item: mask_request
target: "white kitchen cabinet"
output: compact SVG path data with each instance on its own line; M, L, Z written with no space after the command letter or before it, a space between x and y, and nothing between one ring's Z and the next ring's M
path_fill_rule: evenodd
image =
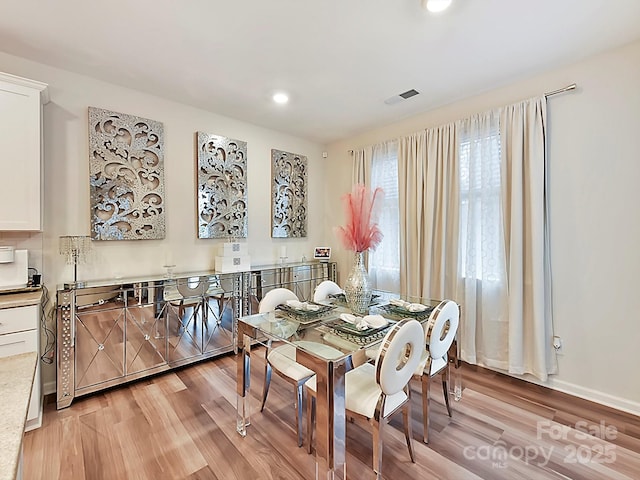
M49 102L47 84L7 74L0 73L0 231L42 231L42 105Z
M41 291L22 294L6 294L0 296L0 357L6 357L29 352L35 352L40 356L40 335L39 331L40 315L40 305ZM42 416L42 398L40 372L40 361L38 361L35 372L26 424L26 431L41 426Z

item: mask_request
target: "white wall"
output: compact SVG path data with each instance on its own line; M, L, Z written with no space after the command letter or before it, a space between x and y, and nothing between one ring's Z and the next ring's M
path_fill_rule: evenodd
M247 142L249 220L247 241L253 265L269 264L279 261L279 247L286 244L289 261L299 261L303 255L312 258L313 247L324 242L323 205L325 174L322 146L302 139L143 93L144 85L137 91L110 84L0 53L0 71L48 83L51 102L44 107L45 195L45 225L43 234L1 234L0 241L32 249L33 264L42 265L43 279L54 297L56 285L73 279L73 271L58 253L58 237L62 235L90 235L88 136L88 107L93 106L139 116L163 122L165 134L165 166L166 238L162 240L93 242L95 256L90 264L78 266L79 280L95 280L165 273L163 267L169 251L177 272L201 271L213 268L215 249L223 240L201 240L197 238L196 218L195 153L195 131L201 131L226 136ZM308 237L301 239L272 239L270 227L271 211L271 148L302 154L309 158ZM48 365L43 372L45 385L55 379L55 372ZM42 245L42 252L37 252L38 245Z
M578 91L550 97L548 104L548 130L552 268L553 272L553 305L555 332L564 340L563 354L558 357L560 373L547 384L552 387L640 414L640 378L635 372L635 352L639 350L640 329L640 174L640 43L634 43L567 67L546 73L406 120L329 146L329 167L336 180L326 185L325 205L327 233L331 225L342 223L342 215L338 220L329 212L340 211L339 196L350 189L351 162L347 150L387 140L556 89L575 82ZM349 266L342 252L340 258L341 271L347 271Z

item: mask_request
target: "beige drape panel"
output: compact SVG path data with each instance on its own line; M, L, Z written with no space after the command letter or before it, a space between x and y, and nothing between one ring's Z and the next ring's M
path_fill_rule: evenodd
M548 218L546 208L546 150L545 139L546 117L546 97L541 97L503 108L501 112L500 127L502 146L502 170L505 251L508 293L507 297L509 325L509 372L519 374L530 373L545 381L548 374L557 372L557 361L552 348L551 278L550 273Z
M454 123L400 138L398 148L398 169L400 232L400 288L402 293L434 298L452 297L455 293L457 272L458 220L458 174L456 163L457 138Z
M370 186L372 155L372 147L366 147L362 149L353 150L352 156L353 164L352 162L353 167L352 174L353 184L358 184L358 183Z
M373 146L368 146L364 148L358 149L352 151L352 184L363 184L370 188L371 186L371 173ZM368 264L368 251L365 254L365 264Z

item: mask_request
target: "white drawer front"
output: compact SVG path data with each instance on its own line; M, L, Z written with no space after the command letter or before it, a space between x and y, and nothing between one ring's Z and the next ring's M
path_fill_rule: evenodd
M12 333L21 331L37 329L38 325L38 313L39 305L29 305L31 306L9 308L0 310L0 334Z
M0 336L0 357L4 357L29 352L38 352L38 336L32 331L25 331L27 332L22 332L3 335Z

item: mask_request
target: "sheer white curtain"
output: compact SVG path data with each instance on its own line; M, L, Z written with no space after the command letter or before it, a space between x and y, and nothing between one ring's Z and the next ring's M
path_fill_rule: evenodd
M393 141L373 146L372 152L370 186L373 189L380 187L384 190L384 200L379 221L380 228L384 236L382 242L375 251L369 252L368 265L369 276L374 288L391 291L397 291L400 277L399 254L400 250L399 243L398 185L397 160L397 142Z
M459 280L457 298L463 307L464 320L460 325L460 342L461 356L466 362L507 370L509 365L508 356L509 322L507 304L508 289L506 283L504 229L502 209L501 143L498 112L486 112L457 122L457 128L460 136L458 161L460 166L460 209Z

